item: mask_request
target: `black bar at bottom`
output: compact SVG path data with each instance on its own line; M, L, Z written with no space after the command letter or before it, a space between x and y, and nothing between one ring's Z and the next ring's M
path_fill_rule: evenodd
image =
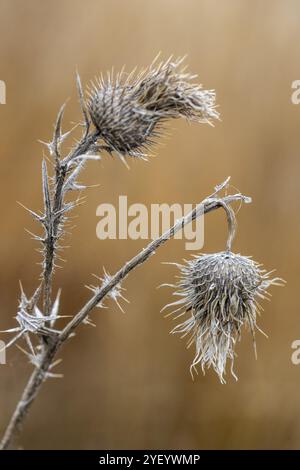
M45 451L19 450L17 451L4 451L0 452L0 468L7 468L3 465L15 464L17 469L18 465L23 468L30 464L30 469L37 468L41 469L41 464L45 463L47 466L54 465L67 465L71 468L100 468L104 466L133 469L143 465L181 465L190 467L199 466L205 467L206 464L217 463L221 464L226 463L230 464L239 463L280 463L285 464L289 461L300 462L300 455L299 451L287 450L259 450L255 451L247 450L229 451L187 450L122 450L58 451Z

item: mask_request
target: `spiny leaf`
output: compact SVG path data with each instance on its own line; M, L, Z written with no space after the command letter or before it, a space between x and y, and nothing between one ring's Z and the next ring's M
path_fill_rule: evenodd
M69 190L74 189L74 188L76 181L76 180L80 173L83 169L86 161L82 160L71 174L65 183L64 187L64 191L68 191Z
M80 105L82 113L84 118L85 126L85 135L86 137L89 131L90 123L90 122L86 108L85 103L82 86L80 76L77 70L76 72L76 81L79 98Z
M55 124L53 138L54 154L58 164L58 162L60 157L59 150L59 146L61 138L62 133L61 130L62 121L66 105L66 103L64 103L61 107L58 113L57 119Z

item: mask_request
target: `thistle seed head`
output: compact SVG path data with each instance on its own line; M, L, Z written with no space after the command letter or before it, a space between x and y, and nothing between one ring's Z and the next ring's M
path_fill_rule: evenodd
M218 119L219 115L215 108L215 92L211 90L203 90L201 86L190 82L196 77L184 72L180 67L182 58L173 62L170 60L156 65L156 61L149 67L138 74L132 73L126 76L124 72L119 73L115 78L109 74L106 80L102 77L94 82L88 90L88 96L87 107L92 121L98 131L108 151L117 152L123 159L126 155L134 157L148 157L144 152L150 147L161 133L163 125L167 119L183 117L187 119L200 122L211 123L214 119Z
M191 372L196 371L196 367L199 363L203 370L212 366L218 374L221 382L225 382L224 377L227 359L231 359L231 371L234 378L233 365L235 353L234 349L237 339L240 339L242 325L248 325L252 333L255 348L255 328L259 329L256 324L257 313L261 308L257 300L266 298L268 294L267 289L272 285L282 285L282 280L278 278L271 279L266 271L257 263L250 258L228 251L218 253L201 255L183 265L179 265L181 273L180 280L176 287L180 289L174 293L181 299L167 306L175 306L176 310L170 313L179 316L186 314L190 315L188 319L174 328L171 333L179 333L183 336L189 336L188 346L195 344L196 352L194 359L191 365Z

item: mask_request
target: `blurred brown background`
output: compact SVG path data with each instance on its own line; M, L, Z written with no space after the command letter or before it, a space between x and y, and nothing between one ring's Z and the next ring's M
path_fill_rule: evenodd
M74 76L76 65L85 83L103 70L148 65L160 50L163 56L188 54L189 67L206 87L216 89L222 120L214 128L177 121L172 123L171 136L163 139L150 163L133 163L129 172L119 160L105 156L101 163L91 163L84 176L85 181L102 185L89 191L87 203L79 209L70 249L65 252L66 264L56 275L56 288L63 286L62 301L64 314L74 314L90 295L83 285L92 282L91 273L102 273L102 266L112 273L145 245L143 241L101 241L96 238L96 206L102 202L117 202L119 194L128 194L129 203L195 203L211 193L214 186L231 174L232 184L244 193L253 197L253 204L242 208L238 215L239 227L234 249L257 260L289 281L286 289L273 288L273 302L267 303L259 326L269 334L269 340L258 334L258 361L254 357L250 334L246 331L237 349L236 369L239 382L228 376L227 385L221 385L212 370L192 383L188 368L193 354L179 338L168 335L173 323L160 314L161 307L170 301L169 289L156 290L159 284L174 280L175 269L160 262L178 261L190 255L184 249L184 241L171 241L125 281L129 303L123 315L110 300L106 310L96 310L93 315L97 328L82 326L61 352L64 361L57 370L66 376L61 380L48 380L31 411L20 442L26 448L124 448L298 448L300 443L299 395L300 368L291 363L291 342L300 338L298 271L300 267L299 242L300 107L291 103L291 82L300 78L299 43L300 4L296 1L196 0L97 0L77 1L0 0L0 78L7 84L7 105L0 106L1 158L0 330L14 325L20 278L29 294L37 284L39 269L35 243L24 233L24 228L36 228L27 213L17 205L17 200L34 209L41 208L41 161L43 149L36 139L49 140L58 108L69 96L65 126L79 119ZM8 364L0 367L0 429L4 430L31 369L22 353L13 347L8 353ZM204 252L214 252L224 249L226 230L224 214L220 211L206 216Z

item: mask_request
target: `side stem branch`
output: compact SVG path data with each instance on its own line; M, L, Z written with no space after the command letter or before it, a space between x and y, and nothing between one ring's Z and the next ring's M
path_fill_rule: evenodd
M165 244L167 240L173 238L176 233L186 225L197 218L201 214L205 214L236 201L250 202L251 200L241 194L230 195L222 198L215 197L216 193L206 199L187 215L180 219L168 230L164 234L153 241L145 248L123 266L115 275L111 277L110 281L97 291L75 316L71 320L57 337L51 338L50 343L46 345L38 367L32 373L8 425L0 445L0 450L11 448L22 426L24 420L30 408L38 394L56 354L62 345L68 338L72 332L76 329L89 314L94 307L132 271L151 257L159 247ZM225 186L220 185L217 192Z

